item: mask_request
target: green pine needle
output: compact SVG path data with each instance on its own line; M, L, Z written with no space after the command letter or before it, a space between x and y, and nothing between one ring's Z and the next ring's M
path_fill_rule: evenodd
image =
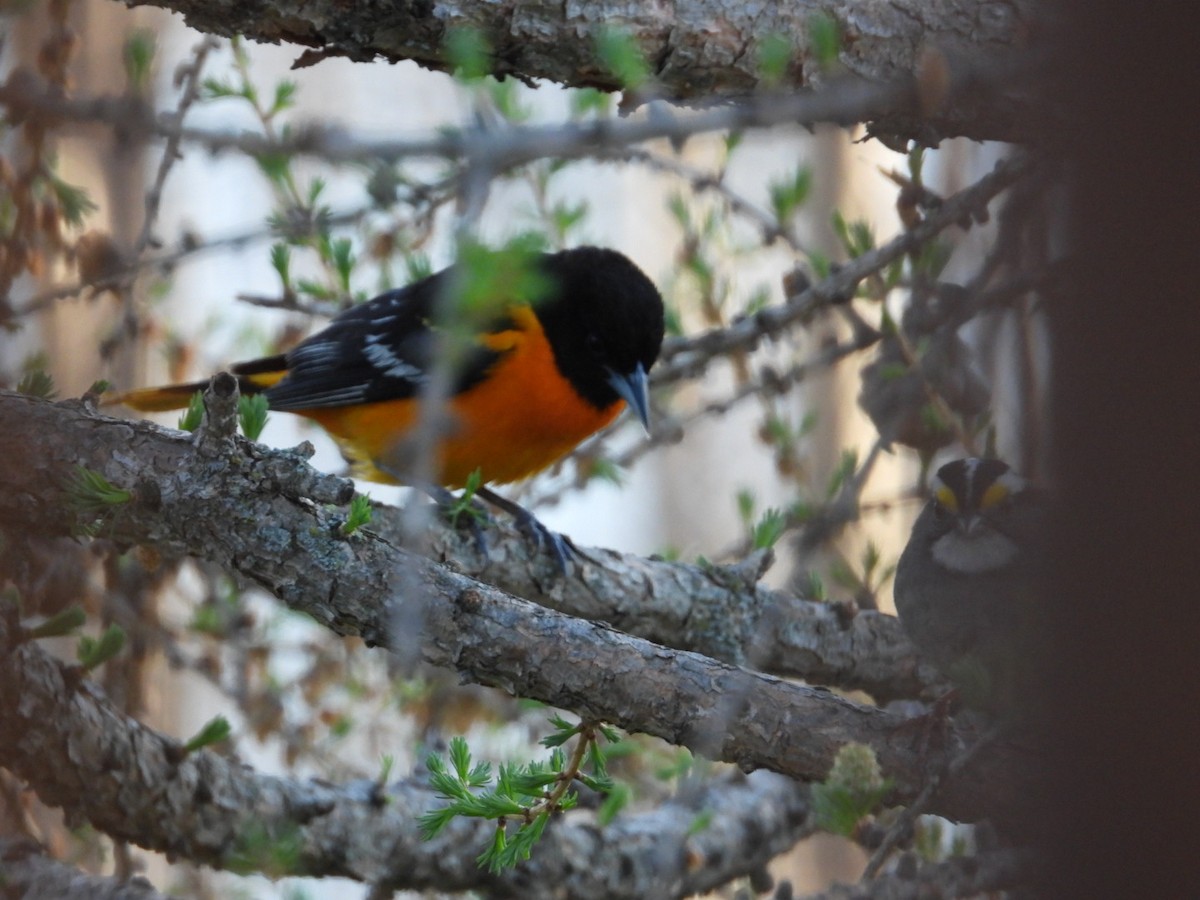
M268 402L266 396L258 393L253 395L241 395L238 400L238 412L239 422L242 432L249 440L254 441L258 440L268 419Z
M27 632L30 639L35 639L63 636L75 631L83 625L86 620L86 616L82 608L78 606L72 606L57 613L39 625L31 628Z
M189 753L210 745L226 740L231 733L231 725L223 715L217 715L203 726L184 746L184 750Z
M86 635L80 637L77 648L77 658L84 671L91 671L116 656L123 648L125 637L125 631L113 623L97 639Z
M370 497L366 495L356 494L351 500L349 512L346 520L341 526L340 530L343 535L348 537L370 522L373 514Z
M67 500L70 507L78 513L94 515L129 502L132 498L132 493L114 486L101 473L83 466L77 465L66 488Z
M187 408L178 421L179 430L190 432L195 432L200 426L203 420L205 409L202 391L196 391L190 396Z

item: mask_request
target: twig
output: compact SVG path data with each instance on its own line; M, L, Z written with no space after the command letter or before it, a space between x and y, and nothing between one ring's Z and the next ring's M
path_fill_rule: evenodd
M861 882L868 882L876 876L892 851L919 815L923 814L945 781L961 773L983 749L992 744L1002 731L1001 727L997 726L982 735L976 742L948 761L941 770L931 775L924 787L913 801L907 805L888 830L880 844L870 858L861 878Z

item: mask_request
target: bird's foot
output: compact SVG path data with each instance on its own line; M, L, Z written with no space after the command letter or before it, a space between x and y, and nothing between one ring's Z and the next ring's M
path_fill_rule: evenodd
M485 487L480 487L475 494L488 503L508 513L513 517L518 529L528 537L539 552L548 549L555 559L560 574L566 575L569 562L580 553L569 537L548 528L531 512L518 504L497 494Z

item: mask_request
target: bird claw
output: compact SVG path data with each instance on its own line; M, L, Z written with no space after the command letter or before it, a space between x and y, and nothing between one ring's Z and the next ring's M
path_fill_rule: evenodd
M568 563L579 553L570 538L545 526L531 513L524 509L521 514L514 516L517 527L534 543L538 553L548 548L557 561L560 574L566 574Z
M566 575L571 560L578 557L589 558L573 544L570 538L547 527L532 513L520 505L501 496L484 487L475 490L475 497L510 514L513 518L517 527L533 544L538 553L548 549L554 558L560 575ZM464 524L469 529L479 552L485 561L490 561L488 542L480 521L491 523L486 511L475 505L468 509L451 491L439 486L428 486L423 489L433 498L456 528L462 528Z
M568 537L546 527L533 513L516 503L496 494L487 488L481 487L476 492L476 496L508 513L513 517L518 529L530 539L539 553L548 548L555 559L560 576L568 572L568 565L572 558L582 555Z

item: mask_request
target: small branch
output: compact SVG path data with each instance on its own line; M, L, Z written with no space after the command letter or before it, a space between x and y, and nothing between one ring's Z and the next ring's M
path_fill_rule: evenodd
M801 900L926 900L930 898L964 898L981 896L1029 885L1036 872L1038 860L1032 851L1011 849L955 857L939 863L922 865L906 872L881 876L855 885L836 885L817 894L807 895Z
M0 876L6 900L39 900L52 897L56 900L168 900L167 895L160 893L144 878L137 876L126 881L110 877L87 874L74 867L45 856L42 848L32 842L0 838Z
M675 338L665 341L659 363L652 373L652 384L666 384L700 375L714 357L753 350L764 338L774 336L786 329L809 320L816 312L838 299L852 295L859 282L884 268L892 262L921 247L933 237L950 226L978 216L991 200L1030 171L1035 165L1033 157L1019 153L998 163L993 171L969 187L949 198L914 227L885 244L848 262L831 275L780 305L768 308L728 326L686 339Z

